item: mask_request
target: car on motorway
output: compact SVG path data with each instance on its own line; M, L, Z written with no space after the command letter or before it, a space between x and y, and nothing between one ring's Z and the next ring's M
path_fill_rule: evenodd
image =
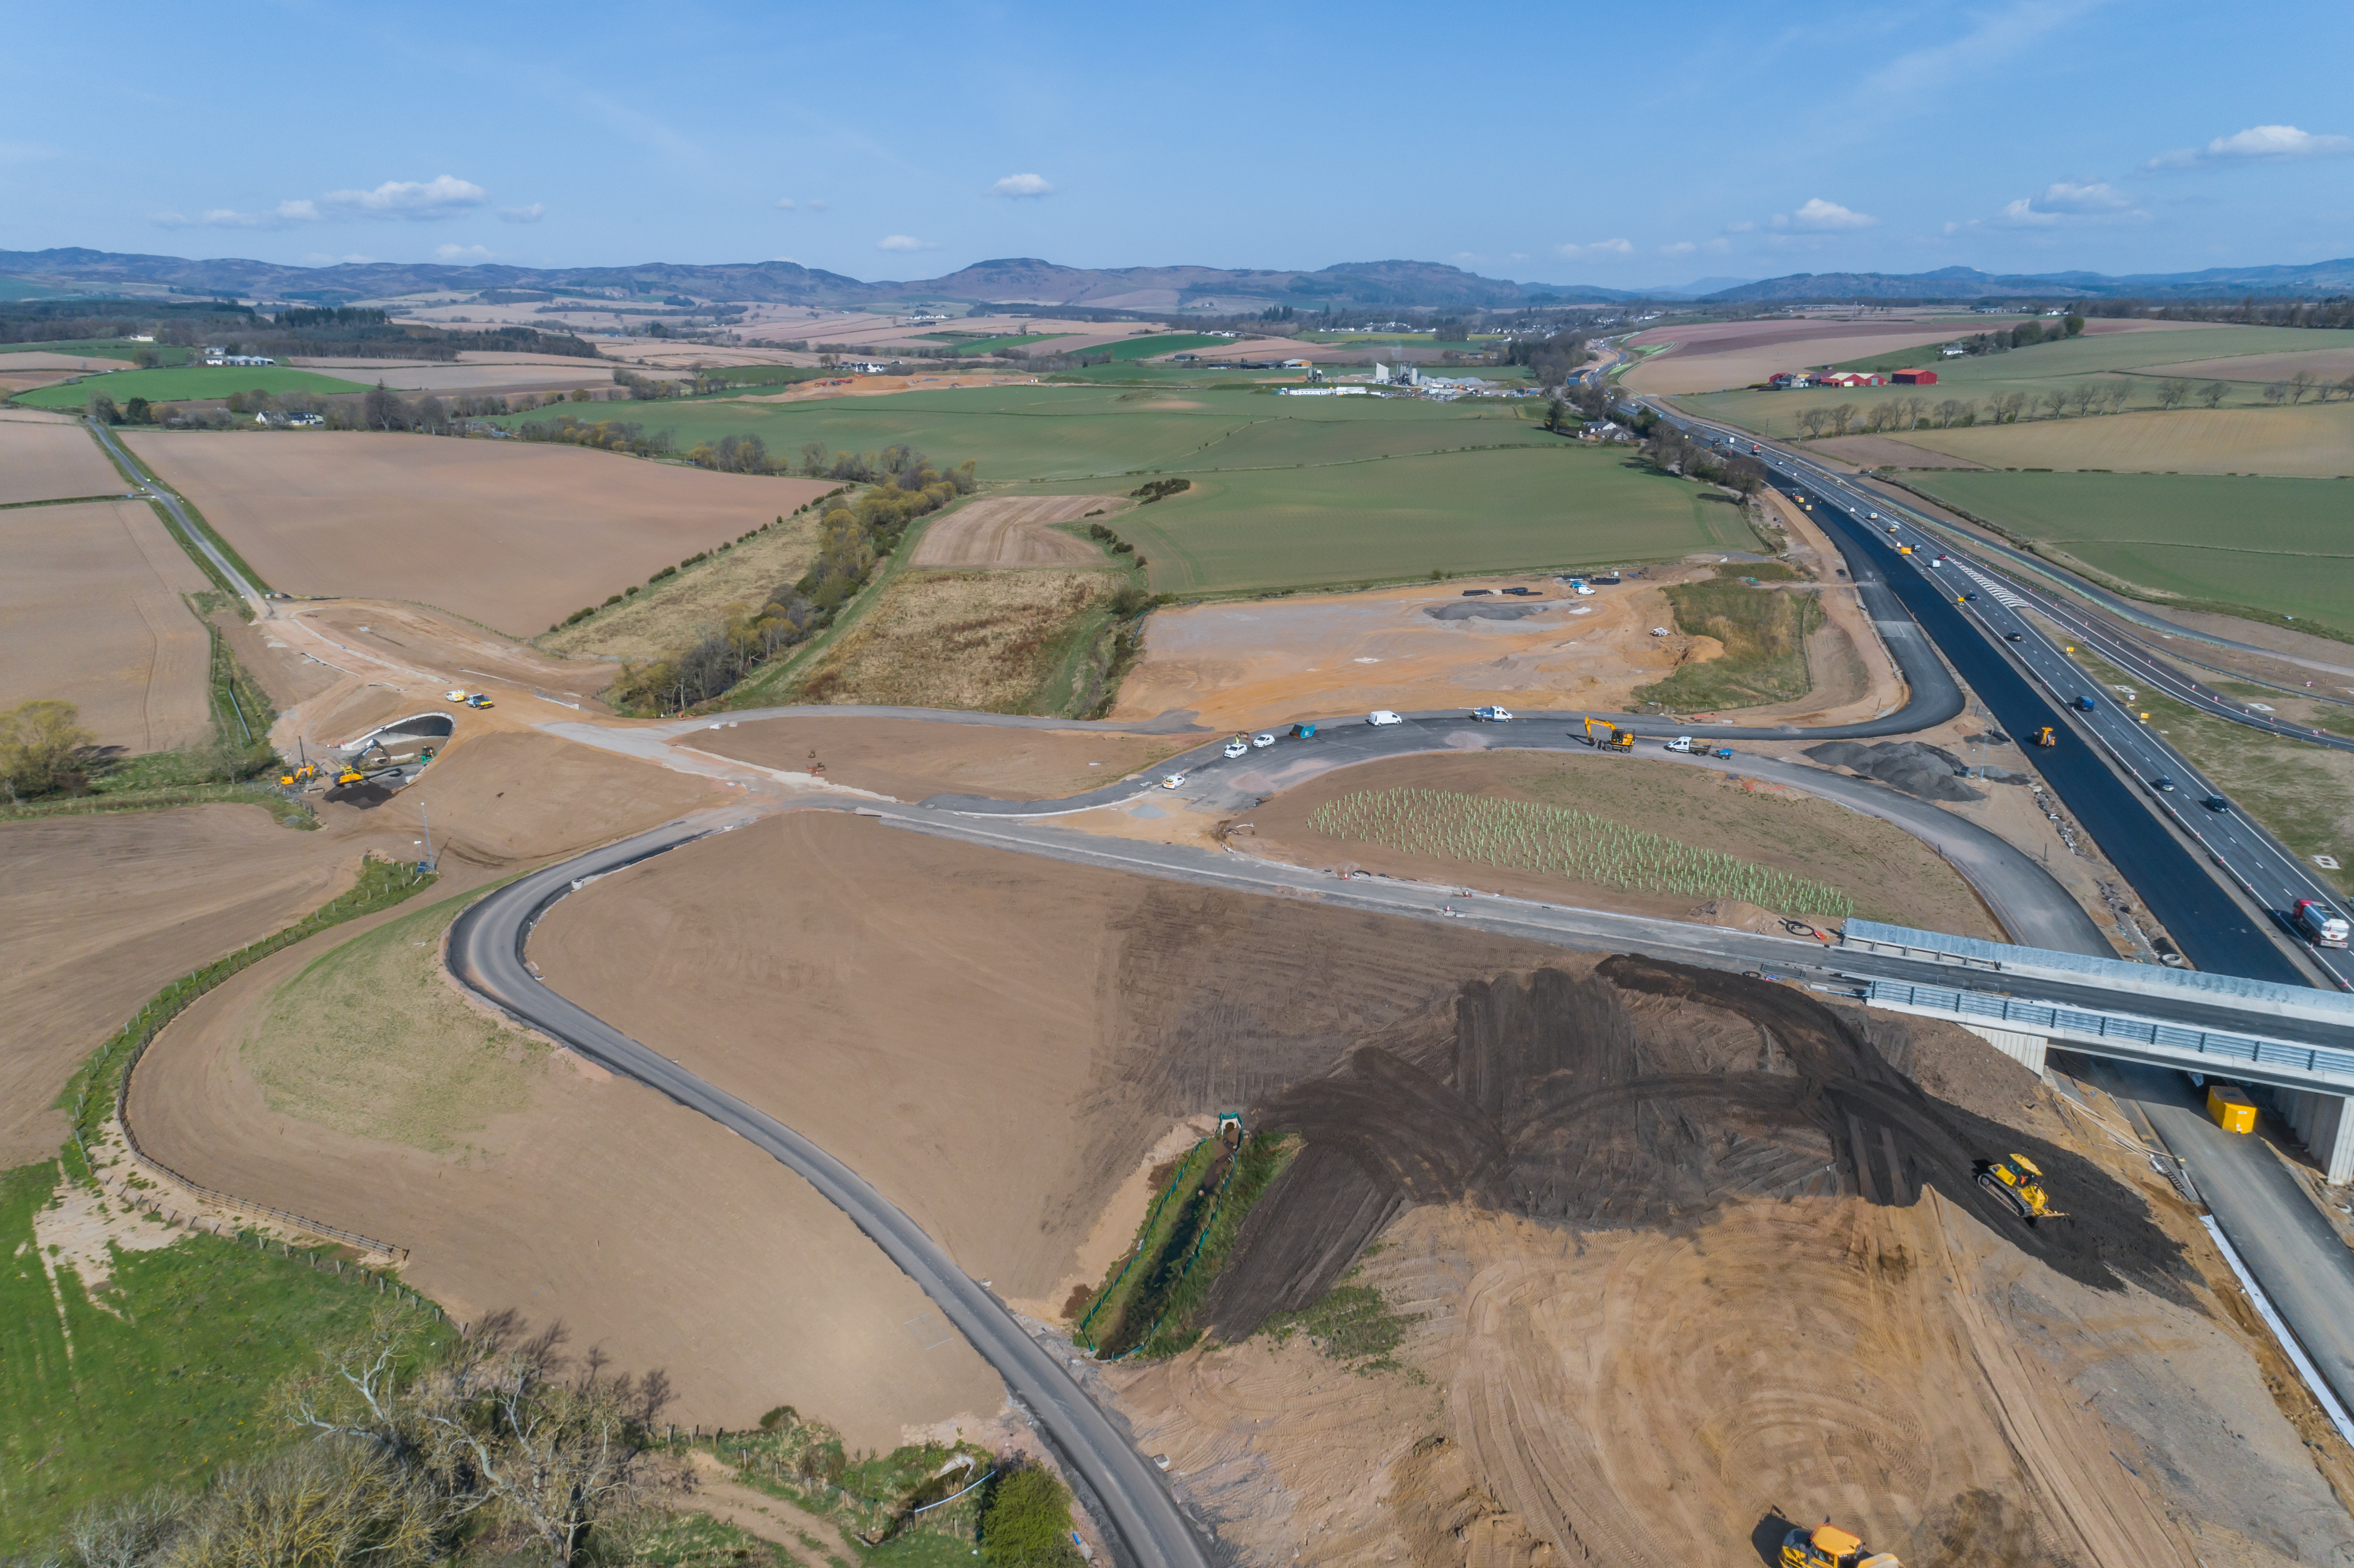
M1369 714L1367 723L1372 726L1396 726L1403 723L1402 716L1392 710L1374 710Z
M2024 642L2023 633L2014 631L2006 633L2006 641L2012 642Z
M1265 747L1274 745L1278 737L1273 732L1260 732L1251 736L1251 745L1255 747Z
M1222 756L1230 759L1246 755L1250 747L1248 741L1242 737L1238 736L1229 740L1222 749Z
M1181 772L1165 776L1161 781L1161 787L1166 789L1173 790L1182 786L1186 779L1186 775Z
M2230 803L2226 799L2219 795L2211 795L2205 799L2202 804L2212 812L2222 815L2228 815L2231 810Z
M1469 715L1474 720L1492 722L1510 722L1514 717L1511 711L1502 707L1490 705L1472 709Z
M1976 601L1979 598L1978 594L1972 592L1966 592L1962 597L1965 601Z
M2151 786L2157 792L2174 792L2176 787L2173 780L2168 777L2160 775L2153 779Z

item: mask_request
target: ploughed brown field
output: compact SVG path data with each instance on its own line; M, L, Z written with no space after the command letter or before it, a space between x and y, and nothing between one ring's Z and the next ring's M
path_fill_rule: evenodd
M829 482L726 474L562 446L361 432L143 432L129 438L139 456L192 500L270 588L292 594L403 599L433 604L514 636L528 636L679 561L779 517L832 487Z
M148 503L111 501L0 510L0 709L38 697L70 701L100 744L140 752L173 748L203 737L208 726L206 689L209 654L208 634L181 595L206 589L210 584L166 531Z
M967 794L1014 800L1058 799L1108 784L1210 738L1207 734L1165 736L939 723L921 719L798 716L745 721L720 730L690 730L673 744L784 771L809 772L821 764L829 782L914 802L938 794Z
M1126 498L1116 496L992 496L971 502L928 525L908 564L918 567L1011 567L1070 566L1084 569L1105 565L1105 553L1094 544L1050 526L1097 513L1108 514L1127 506Z
M86 429L75 424L0 417L0 506L67 498L120 494L129 487ZM6 356L0 356L0 368L6 368Z
M1753 385L1781 370L1844 363L1917 345L1925 347L1934 366L1935 345L2010 323L2011 319L1947 314L1908 318L1869 318L1859 320L1785 319L1707 323L1653 329L1628 341L1637 347L1665 341L1675 344L1628 371L1623 378L1631 389L1659 394L1699 393ZM2204 324L2100 319L2086 323L2087 333L2192 327Z

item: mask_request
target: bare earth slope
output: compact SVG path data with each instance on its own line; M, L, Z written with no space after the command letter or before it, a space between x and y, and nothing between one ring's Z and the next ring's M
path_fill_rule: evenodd
M1084 569L1105 566L1104 553L1093 544L1050 526L1097 513L1108 514L1127 505L1125 498L1114 496L991 496L970 503L928 527L909 563L918 567L1018 567L1070 566Z
M514 636L529 635L680 560L769 522L832 487L825 482L723 474L563 446L365 432L280 433L144 432L128 438L138 455L190 498L270 587L286 592L412 599L438 605Z

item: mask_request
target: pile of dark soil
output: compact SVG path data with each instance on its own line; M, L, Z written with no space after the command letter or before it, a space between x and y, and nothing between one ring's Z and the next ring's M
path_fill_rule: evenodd
M1500 602L1493 600L1472 600L1453 602L1426 608L1424 614L1445 622L1475 619L1503 620L1515 620L1543 612L1555 607L1550 602Z
M1469 984L1458 992L1452 1039L1405 1038L1360 1045L1331 1074L1286 1087L1256 1111L1256 1126L1303 1134L1308 1145L1252 1212L1203 1315L1222 1339L1244 1338L1274 1311L1303 1309L1331 1287L1366 1243L1405 1205L1462 1202L1576 1229L1694 1225L1729 1200L1852 1193L1873 1204L1911 1205L1928 1186L2070 1278L2105 1289L2131 1281L2179 1302L2190 1267L2135 1193L2084 1160L2041 1138L1932 1096L1894 1066L1854 1025L1798 989L1626 955L1607 959L1586 980L1553 968ZM1976 1185L1976 1162L2016 1150L2041 1164L2071 1219L2028 1229Z
M1805 749L1804 756L1828 766L1841 767L1926 800L1974 801L1986 798L1956 777L1967 766L1950 752L1920 741L1889 742L1869 747L1851 741L1830 741Z

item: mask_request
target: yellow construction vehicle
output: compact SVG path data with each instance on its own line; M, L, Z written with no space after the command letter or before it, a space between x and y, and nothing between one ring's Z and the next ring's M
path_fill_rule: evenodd
M2013 1153L2003 1159L1978 1162L1977 1182L1999 1199L2018 1216L2031 1225L2041 1220L2065 1218L2065 1213L2051 1207L2041 1170L2025 1155Z
M1587 715L1584 720L1585 733L1589 745L1597 748L1630 752L1634 746L1634 736L1611 722L1598 720ZM1604 733L1602 740L1596 741L1595 734L1597 725Z
M1785 1537L1779 1556L1783 1568L1902 1568L1893 1553L1871 1553L1859 1536L1827 1523L1812 1531L1794 1527Z
M365 781L366 775L354 768L347 768L337 776L335 782L338 787L345 786Z
M2041 726L2034 732L2033 740L2035 745L2043 747L2053 747L2057 746L2056 730L2052 726Z
M297 768L281 775L279 781L281 788L293 788L317 779L320 771L318 765L306 761Z

